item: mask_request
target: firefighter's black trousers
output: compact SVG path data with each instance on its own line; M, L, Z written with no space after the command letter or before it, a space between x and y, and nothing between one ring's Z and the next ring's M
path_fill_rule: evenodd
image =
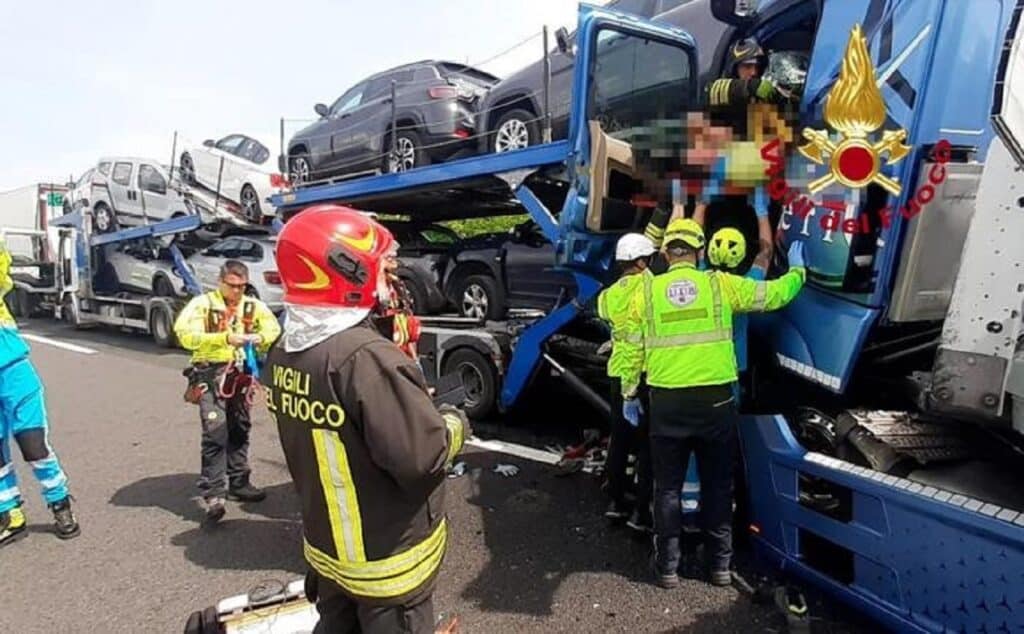
M307 573L306 582L307 599L313 595L320 618L312 634L432 634L435 628L433 603L430 595L414 604L382 607L368 605L357 602L347 595L334 583L311 570Z

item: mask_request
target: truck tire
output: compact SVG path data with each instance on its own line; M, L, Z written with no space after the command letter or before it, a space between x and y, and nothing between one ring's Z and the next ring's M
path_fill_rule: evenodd
M149 328L154 340L160 347L167 348L172 348L176 347L177 343L173 328L174 318L171 308L166 304L162 302L156 302L152 307L149 320Z
M443 359L441 371L442 375L457 373L461 375L467 398L463 408L468 417L474 419L483 419L491 413L496 403L498 390L498 378L493 362L477 350L467 347L461 347L452 351Z
M22 288L15 288L14 291L7 296L8 302L8 307L11 311L13 317L17 319L27 319L31 317L34 311L35 298Z
M155 296L160 297L173 297L176 295L173 286L166 276L162 275L158 275L153 282L153 291Z
M504 294L497 282L492 276L484 274L468 275L456 285L454 297L460 316L491 320L501 320L505 314L505 301Z
M67 323L76 329L80 328L82 324L80 310L77 302L74 297L70 295L66 295L61 306L61 320Z

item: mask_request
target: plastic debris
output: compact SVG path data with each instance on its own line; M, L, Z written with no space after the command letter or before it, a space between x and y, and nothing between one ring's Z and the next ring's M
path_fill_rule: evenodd
M509 464L499 464L494 467L494 472L507 477L513 477L519 474L519 469L517 466Z
M467 466L465 462L461 462L454 464L448 475L449 478L457 478L463 476L467 471Z

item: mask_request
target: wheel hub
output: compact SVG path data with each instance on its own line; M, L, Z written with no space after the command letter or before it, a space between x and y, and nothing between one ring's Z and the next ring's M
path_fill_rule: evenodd
M474 284L467 287L464 292L462 301L464 313L468 316L480 319L486 316L488 307L488 301L486 293L480 286Z
M389 160L390 164L390 168L392 172L403 172L413 167L415 163L415 147L411 140L401 137L396 140L394 151L391 152Z
M518 119L512 119L502 124L499 128L496 136L495 147L496 152L501 152L524 148L529 146L529 136L527 127L525 123Z

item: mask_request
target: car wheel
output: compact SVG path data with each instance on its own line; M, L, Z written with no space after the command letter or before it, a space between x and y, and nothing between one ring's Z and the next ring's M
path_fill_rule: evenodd
M163 302L155 302L152 307L150 315L149 325L151 333L155 342L161 347L168 348L172 348L176 346L176 339L173 328L174 320L170 306Z
M180 160L180 174L183 182L189 185L194 185L196 181L194 162L189 153L182 153Z
M442 375L457 373L466 392L466 399L462 408L469 418L482 419L491 413L496 402L498 386L498 382L493 362L477 350L464 347L455 350L447 355L442 364Z
M94 227L97 233L109 233L117 230L117 222L116 217L112 210L105 203L98 203L94 209L94 217L93 221Z
M540 140L540 126L536 116L526 110L514 109L503 114L496 123L493 133L491 144L492 152L499 153L523 148L537 144Z
M458 289L455 295L460 315L480 320L499 320L505 315L504 296L495 279L488 275L470 275L458 285Z
M383 169L387 173L398 173L426 165L430 163L427 153L422 150L422 143L418 134L413 131L402 131L396 135L394 151L390 147L390 137L385 139L385 146L387 153Z
M163 275L160 275L154 279L153 290L155 296L160 297L174 297L176 294L170 281Z
M312 170L308 155L298 155L290 158L289 169L289 177L291 182L296 186L305 184L311 180Z
M240 199L243 215L248 222L255 224L259 224L262 219L262 212L258 195L255 190L251 185L247 184L241 189Z
M401 279L410 297L413 307L413 313L416 315L425 315L429 314L429 310L426 292L418 281L413 278L403 276Z
M253 298L258 300L260 297L258 291L252 285L248 285L244 293L245 295Z

